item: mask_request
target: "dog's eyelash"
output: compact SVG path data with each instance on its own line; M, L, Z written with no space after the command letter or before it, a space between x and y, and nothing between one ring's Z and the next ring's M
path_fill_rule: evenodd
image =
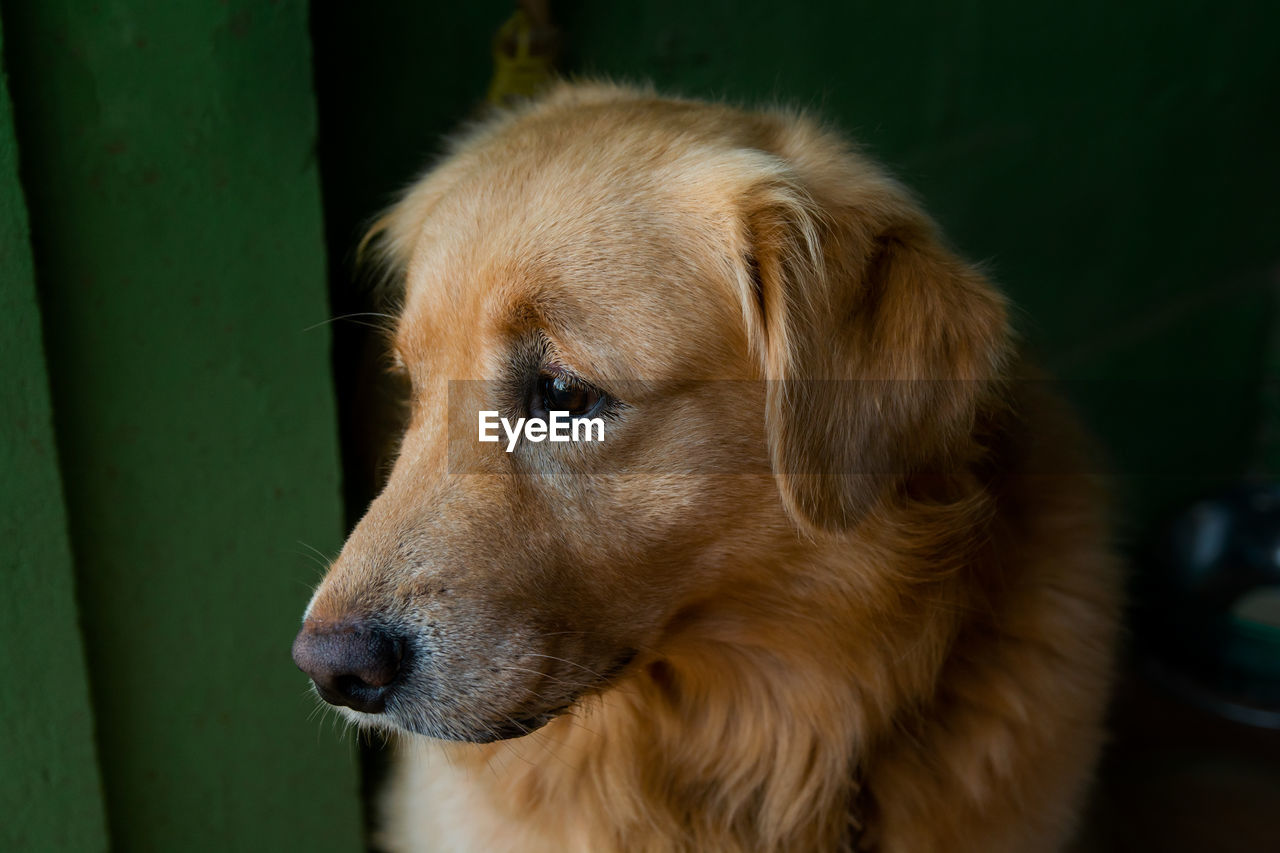
M540 375L553 377L581 389L595 391L608 398L611 414L616 413L616 409L623 405L621 399L609 389L600 383L585 378L558 357L550 340L540 333L537 341L535 370Z
M541 376L550 377L576 389L585 390L598 390L604 392L596 385L586 381L560 363L553 362L544 365L539 372Z
M528 409L531 415L548 412L553 409L566 410L574 417L611 417L617 414L619 407L617 401L607 392L593 384L581 379L557 363L545 367L540 371L531 388Z

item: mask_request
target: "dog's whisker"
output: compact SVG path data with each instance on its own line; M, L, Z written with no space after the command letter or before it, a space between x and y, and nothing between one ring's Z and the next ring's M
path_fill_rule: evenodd
M560 662L580 669L603 681L607 680L606 676L586 666L565 658L538 653L528 652L525 656L543 658Z
M319 560L313 555L300 551L295 553L307 560L318 569L318 579L323 577L324 573L329 569L329 562Z
M398 317L389 314L377 312L355 312L329 318L302 329L305 333L341 321L351 321L363 326L380 331L389 331L398 320ZM368 317L385 319L386 323L377 323L359 322L360 318Z
M527 673L544 678L573 689L580 690L591 686L593 682L581 682L568 680L554 676L544 671L515 665L505 664L500 667L500 671L505 672L520 672Z
M296 540L297 544L305 548L314 561L323 568L326 572L333 562L333 558L306 542L300 539Z

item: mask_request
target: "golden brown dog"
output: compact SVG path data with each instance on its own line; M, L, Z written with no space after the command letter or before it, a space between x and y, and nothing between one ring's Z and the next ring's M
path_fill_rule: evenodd
M1068 417L1029 380L1012 343L1003 299L979 273L950 253L909 195L878 168L809 120L782 112L748 112L605 85L563 86L539 102L475 128L378 223L376 239L403 292L393 349L412 383L411 416L392 475L312 599L294 657L350 720L401 734L381 842L392 851L1057 851L1069 837L1099 746L1116 626L1115 562L1108 549L1103 505ZM602 442L479 442L476 418L485 409L513 419L560 411L604 421Z

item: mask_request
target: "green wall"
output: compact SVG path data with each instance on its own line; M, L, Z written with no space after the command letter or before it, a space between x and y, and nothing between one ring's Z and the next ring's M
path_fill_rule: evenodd
M108 843L93 741L93 722L73 588L72 567L56 452L24 203L18 181L17 151L7 90L0 78L0 312L5 328L0 337L0 362L5 373L0 385L0 543L0 577L3 581L0 614L0 769L0 850L105 850Z
M3 4L7 62L29 212L61 467L112 848L124 851L357 850L361 825L353 747L320 719L288 652L303 606L320 572L308 547L333 553L343 532L327 329L304 330L328 317L306 3L125 1L99 4L45 0ZM47 728L19 759L36 774L52 761L71 768L49 733L83 734L88 718L44 722L43 697L35 695L19 717ZM76 835L34 849L100 848L101 818L83 774L56 799L33 793L48 811L71 799L87 815ZM74 675L71 635L47 648L34 636L20 638L24 668L51 656ZM55 541L39 569L50 572L67 563ZM15 600L11 606L38 620L46 609ZM5 661L6 695L22 672ZM1 824L10 825L19 806L5 799ZM56 506L56 492L42 480L44 505ZM38 473L48 481L53 458L46 454ZM38 349L30 319L24 350ZM65 618L47 629L68 635ZM58 521L51 508L36 520Z

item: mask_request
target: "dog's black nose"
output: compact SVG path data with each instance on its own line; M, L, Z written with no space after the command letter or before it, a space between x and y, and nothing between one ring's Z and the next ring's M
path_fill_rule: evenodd
M365 713L379 713L384 709L386 698L400 669L403 647L399 641L369 626L359 623L321 624L305 624L293 643L292 655L297 666L312 678L321 697L330 704L346 706Z

